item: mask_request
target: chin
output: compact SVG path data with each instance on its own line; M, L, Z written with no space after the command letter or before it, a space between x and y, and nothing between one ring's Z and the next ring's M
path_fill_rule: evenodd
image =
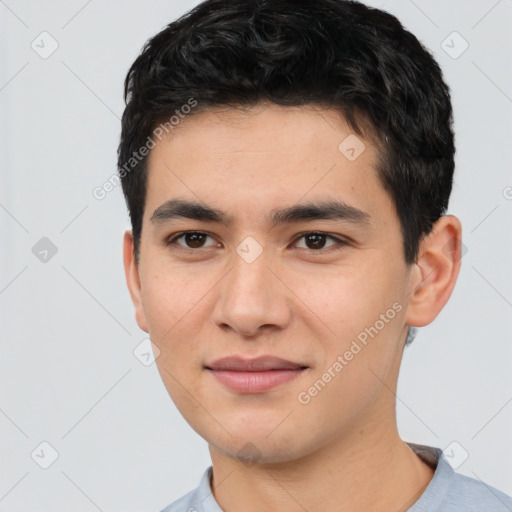
M268 427L261 431L255 429L236 432L228 428L230 435L223 430L212 432L210 427L208 432L196 430L208 443L210 448L222 455L241 462L248 466L256 464L272 464L289 462L301 458L309 453L307 447L300 444L302 435L292 436L290 432L283 429L281 432L273 432L269 435L270 430Z
M286 463L297 459L302 456L297 451L296 445L292 451L287 451L285 446L276 447L274 443L270 443L266 440L256 439L251 440L246 438L235 441L231 440L230 444L221 444L209 443L216 451L221 453L225 456L238 461L247 466L252 466L256 464L271 464Z

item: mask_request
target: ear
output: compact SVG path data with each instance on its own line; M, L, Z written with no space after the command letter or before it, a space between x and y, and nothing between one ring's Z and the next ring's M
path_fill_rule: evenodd
M462 253L461 240L461 223L455 216L447 215L441 217L434 225L430 234L421 241L417 261L413 265L410 282L410 298L406 318L406 323L412 326L419 327L427 325L435 319L447 302L452 292L459 273Z
M135 260L134 245L132 233L131 231L126 231L124 235L123 254L126 281L135 310L136 321L141 329L146 332L149 332L146 320L143 306L141 298L141 287L138 266Z

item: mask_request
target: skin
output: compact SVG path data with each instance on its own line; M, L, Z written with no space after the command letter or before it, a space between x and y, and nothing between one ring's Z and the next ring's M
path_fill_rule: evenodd
M359 137L367 148L352 162L337 147L352 131L337 111L307 107L292 108L263 103L246 112L229 109L214 109L185 118L169 137L151 150L139 265L134 261L131 231L124 235L124 261L127 281L139 326L161 351L156 363L169 395L192 428L208 442L213 466L213 493L223 511L361 511L406 510L420 497L434 473L398 435L395 391L408 326L424 326L433 321L448 300L459 273L461 226L456 216L441 216L430 235L422 240L417 261L411 265L405 263L400 225L393 203L376 174L377 150L370 140ZM234 354L249 357L271 354L309 367L295 379L267 392L251 395L235 392L223 386L204 366L219 358ZM306 202L338 199L368 214L368 223L324 219L272 226L266 217L271 210ZM307 404L299 403L298 394L308 390L351 345L352 341L397 302L402 308ZM154 211L168 200L176 198L196 201L221 210L234 217L232 226L183 218L159 223L151 220ZM256 239L264 252L250 264L235 251L248 235ZM170 236L188 230L196 230L210 235L194 245L182 237L175 245L165 245ZM316 248L301 234L321 231L347 241L343 246L326 236L324 248Z

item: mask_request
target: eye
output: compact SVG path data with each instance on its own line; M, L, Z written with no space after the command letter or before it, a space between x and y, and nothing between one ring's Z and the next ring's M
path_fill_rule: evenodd
M327 247L328 249L334 246L340 246L347 245L347 242L343 240L323 232L310 232L301 234L298 240L304 238L306 247L298 247L301 248L305 248L305 249L317 252L322 249L326 249L326 239L332 239L335 243Z
M209 246L205 246L204 243L207 238L214 239L204 232L194 231L188 231L182 233L167 240L166 245L177 245L186 249L199 249L205 247L219 246L219 244L215 243ZM183 239L186 245L181 244L176 242L181 239Z
M174 245L185 249L189 249L193 250L211 247L220 247L221 245L214 240L211 236L206 233L197 231L185 231L170 238L166 241L166 245L170 246ZM304 239L306 247L298 247L296 241L294 246L299 248L308 250L314 252L319 252L325 249L338 248L341 246L348 245L346 241L323 232L308 232L300 235L296 240ZM205 241L209 238L214 242L209 245L205 245ZM327 238L334 242L330 246L326 246ZM182 240L184 244L177 241Z

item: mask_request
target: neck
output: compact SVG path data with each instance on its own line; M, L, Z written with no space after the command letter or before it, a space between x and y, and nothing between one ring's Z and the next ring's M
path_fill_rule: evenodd
M420 459L410 447L400 439L395 422L383 422L383 417L377 418L373 428L362 428L360 423L352 432L345 432L334 441L328 442L318 449L296 460L276 463L260 463L250 466L228 457L210 445L213 469L212 486L214 497L225 512L259 512L263 510L270 512L286 511L309 512L366 512L370 510L407 510L417 501L433 477L434 470ZM383 431L382 424L392 426Z

